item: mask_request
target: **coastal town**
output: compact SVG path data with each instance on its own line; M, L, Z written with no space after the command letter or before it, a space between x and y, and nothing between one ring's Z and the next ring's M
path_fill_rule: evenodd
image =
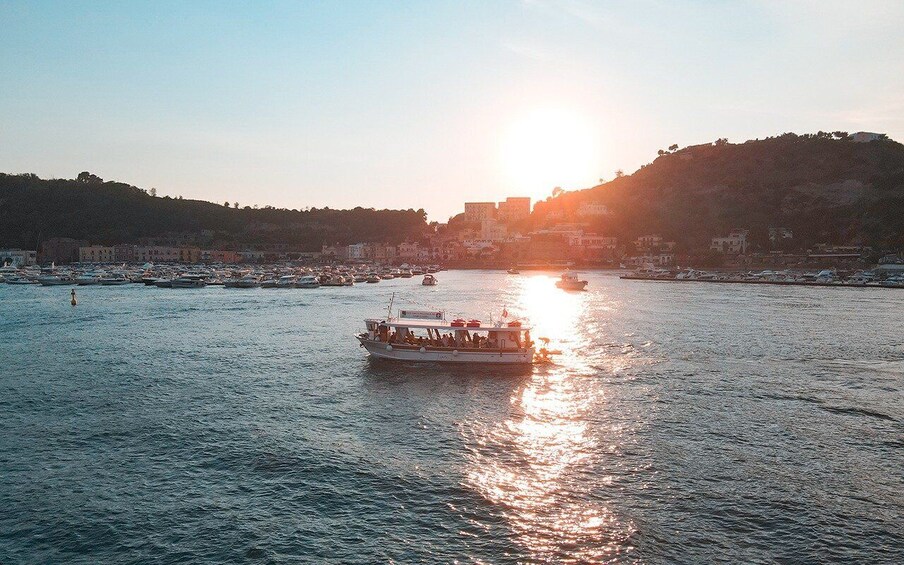
M319 250L300 249L280 243L210 248L199 244L204 239L215 243L215 234L203 231L198 234L168 234L131 243L106 244L66 237L54 237L44 240L36 250L0 249L0 263L16 267L38 265L179 263L188 265L217 264L256 264L292 261L308 264L338 262L394 265L409 264L418 265L441 264L451 268L531 268L572 266L582 268L669 269L679 267L738 269L765 268L833 268L850 269L903 262L898 250L873 248L861 245L817 244L807 249L795 248L793 231L783 227L769 227L765 244L754 245L749 229L738 228L724 234L713 234L708 249L688 249L657 234L643 234L627 242L600 232L610 211L604 204L584 202L571 215L549 208L549 199L536 205L532 216L530 197L509 197L503 202L465 202L463 212L446 223L430 223L427 231L418 238L398 243L375 242L333 243L323 244ZM542 223L535 220L538 213L544 214Z

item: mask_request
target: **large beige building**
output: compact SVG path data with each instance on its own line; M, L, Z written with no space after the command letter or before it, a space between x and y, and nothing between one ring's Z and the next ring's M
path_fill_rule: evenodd
M465 209L464 213L466 221L476 222L480 222L486 219L491 219L495 217L496 211L496 204L493 202L466 202L464 206Z
M110 263L115 261L115 251L114 247L91 245L93 246L84 246L79 248L79 263Z
M531 201L530 197L507 197L506 201L498 203L497 216L501 221L510 221L523 219L530 216L531 206Z

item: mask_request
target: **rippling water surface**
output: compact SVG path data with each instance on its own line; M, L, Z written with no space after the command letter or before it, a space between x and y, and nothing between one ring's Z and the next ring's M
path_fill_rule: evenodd
M0 563L38 562L487 563L602 562L904 562L904 292L894 290L781 287L624 281L610 274L589 274L589 293L557 291L549 274L508 275L492 272L442 272L438 287L421 287L417 278L318 290L161 289L139 286L78 288L79 306L68 305L68 287L0 287ZM383 314L394 290L397 306L435 306L456 314L487 319L503 308L528 318L560 353L555 364L526 370L404 365L370 360L353 339L365 316Z

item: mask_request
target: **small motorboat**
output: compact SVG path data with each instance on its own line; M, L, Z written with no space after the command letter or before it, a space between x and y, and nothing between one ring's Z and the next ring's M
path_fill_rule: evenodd
M519 270L515 267L513 267L509 269L508 268L507 273L510 274L515 275L520 274L520 270Z
M577 274L575 273L566 272L561 275L560 279L555 283L557 287L564 290L577 291L584 291L589 281L579 279Z
M423 278L422 283L423 286L433 286L437 285L438 281L434 275L430 274L426 274Z

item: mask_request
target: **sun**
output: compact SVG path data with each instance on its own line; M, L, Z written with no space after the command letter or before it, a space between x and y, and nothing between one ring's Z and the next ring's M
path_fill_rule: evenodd
M512 188L521 194L530 195L536 199L548 196L554 187L579 188L595 184L599 171L599 145L597 137L587 121L569 111L554 109L546 109L535 111L514 122L509 128L503 139L501 150L501 163Z

